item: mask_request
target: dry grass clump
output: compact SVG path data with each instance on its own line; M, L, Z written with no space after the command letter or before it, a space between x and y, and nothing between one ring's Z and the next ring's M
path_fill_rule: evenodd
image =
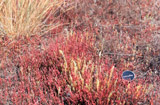
M57 25L53 24L54 19L50 20L50 25L47 25L46 23L51 15L53 15L58 7L62 4L62 0L0 0L0 36L8 36L11 38L22 35L25 36L29 36L37 34L43 34L56 26Z

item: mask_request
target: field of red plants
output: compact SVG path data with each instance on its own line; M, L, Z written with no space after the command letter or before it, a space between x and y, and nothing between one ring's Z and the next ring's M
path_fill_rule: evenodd
M160 105L160 0L39 0L0 0L0 105ZM134 72L135 78L131 81L122 79L122 73L127 70Z

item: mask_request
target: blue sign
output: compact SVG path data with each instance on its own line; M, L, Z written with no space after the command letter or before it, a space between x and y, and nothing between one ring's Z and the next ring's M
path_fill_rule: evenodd
M131 71L124 71L122 75L122 78L125 80L133 80L135 78L135 74Z

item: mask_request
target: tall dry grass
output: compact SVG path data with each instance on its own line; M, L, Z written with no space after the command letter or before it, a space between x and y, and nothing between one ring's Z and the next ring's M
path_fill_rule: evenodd
M36 34L43 34L49 30L57 26L55 25L57 24L53 24L53 19L49 26L46 23L51 15L53 15L56 11L58 7L62 4L62 0L0 0L0 37L3 36L8 36L11 38L22 35L23 36L28 36Z

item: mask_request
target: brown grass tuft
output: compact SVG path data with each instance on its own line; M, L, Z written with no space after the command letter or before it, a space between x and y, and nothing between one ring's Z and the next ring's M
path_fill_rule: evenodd
M51 15L53 15L57 9L62 3L62 0L0 0L0 36L6 36L6 35L11 38L13 38L17 36L30 36L36 34L43 34L47 31L56 26L57 25L53 24L50 22L51 25L47 25L46 23Z

